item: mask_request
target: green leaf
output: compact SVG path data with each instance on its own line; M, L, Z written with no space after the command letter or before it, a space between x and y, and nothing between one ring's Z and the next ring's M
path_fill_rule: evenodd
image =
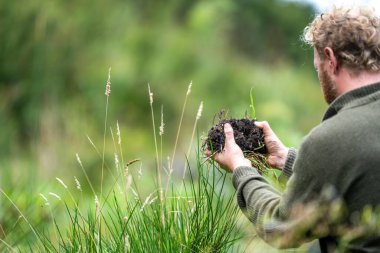
M253 120L256 120L256 114L254 105L253 94L252 95L253 86L250 91L250 105L252 112L252 114L251 115Z

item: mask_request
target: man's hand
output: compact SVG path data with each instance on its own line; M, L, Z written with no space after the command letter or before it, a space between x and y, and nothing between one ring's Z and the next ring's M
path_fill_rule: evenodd
M233 129L229 123L224 124L225 141L224 150L220 153L215 154L213 158L222 168L228 172L233 172L237 167L242 166L251 166L251 162L245 158L242 151L235 141L234 136ZM204 153L208 156L211 156L211 151L208 150Z
M264 141L268 152L268 164L271 166L282 170L284 168L289 148L285 147L284 145L269 126L268 122L265 121L261 122L255 121L255 125L263 130L264 137Z

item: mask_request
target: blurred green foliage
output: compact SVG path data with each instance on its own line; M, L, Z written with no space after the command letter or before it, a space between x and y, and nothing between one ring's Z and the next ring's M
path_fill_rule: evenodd
M76 151L86 157L93 157L94 153L85 135L90 136L95 144L101 146L105 111L105 99L104 92L108 69L112 66L109 117L112 128L118 119L123 134L126 139L125 152L132 160L143 153L150 157L153 153L151 122L148 99L147 84L151 85L154 96L154 106L159 120L160 106L164 104L165 136L165 150L172 148L177 125L188 83L192 80L194 84L191 97L186 111L179 154L184 154L199 102L204 99L205 108L199 126L200 133L206 132L213 122L214 115L222 108L227 109L232 117L243 117L249 108L249 91L252 86L258 120L268 120L288 145L296 145L307 131L320 120L324 107L317 80L312 67L312 50L305 48L299 40L302 31L314 14L312 7L278 0L250 0L188 1L184 0L158 1L147 0L131 1L114 0L78 1L1 1L0 7L0 90L2 97L0 104L0 123L2 127L0 134L0 156L16 160L25 155L34 159L41 170L64 174L66 168L74 167ZM93 158L89 163L96 163Z

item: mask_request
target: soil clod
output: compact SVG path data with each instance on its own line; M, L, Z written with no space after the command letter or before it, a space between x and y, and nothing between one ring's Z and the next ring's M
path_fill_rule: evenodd
M255 120L245 119L223 119L209 130L207 138L202 146L205 151L206 149L217 153L222 151L224 147L225 140L224 127L224 123L230 123L234 131L235 141L245 154L250 154L254 153L259 154L266 154L267 152L264 142L264 138L262 130L255 125Z

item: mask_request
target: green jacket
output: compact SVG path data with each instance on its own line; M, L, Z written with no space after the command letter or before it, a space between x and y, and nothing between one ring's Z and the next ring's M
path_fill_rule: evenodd
M267 180L258 173L256 169L249 167L238 167L233 174L233 183L237 191L238 204L245 214L254 225L258 234L268 243L281 248L295 247L312 239L319 238L322 252L380 252L380 229L372 224L363 223L361 215L364 208L368 214L363 219L374 220L377 216L371 216L371 209L380 205L380 82L345 93L339 97L331 104L326 112L322 122L305 137L297 153L294 149L290 149L281 177L289 177L284 192L279 191L270 185Z

